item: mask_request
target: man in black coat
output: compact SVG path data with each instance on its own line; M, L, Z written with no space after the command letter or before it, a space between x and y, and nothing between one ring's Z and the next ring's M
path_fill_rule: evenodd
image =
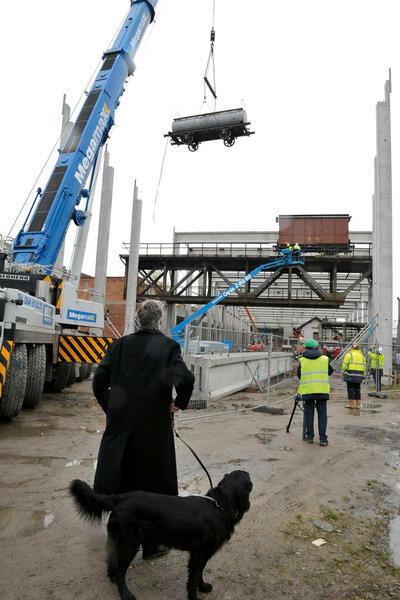
M174 440L170 414L187 407L193 390L194 376L182 360L180 345L160 332L159 327L162 316L162 309L159 302L148 300L138 309L139 331L115 341L110 347L106 356L96 370L93 382L93 391L106 416L106 426L101 443L94 483L95 492L108 494L121 493L137 490L173 495L178 495L178 487ZM177 394L174 402L172 396L173 386Z

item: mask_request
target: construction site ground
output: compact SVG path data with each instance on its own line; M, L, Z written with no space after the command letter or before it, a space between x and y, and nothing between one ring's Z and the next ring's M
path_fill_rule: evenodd
M217 402L215 411L209 410L206 418L195 418L205 413L193 411L179 418L180 434L200 455L215 482L232 469L244 469L250 472L254 485L251 508L229 543L208 563L205 578L215 586L209 600L335 599L348 600L400 598L400 533L399 501L400 497L400 392L391 389L387 400L367 396L364 385L363 408L359 411L344 409L345 389L340 379L334 379L332 398L329 403L328 448L302 442L302 413L296 414L290 434L285 431L291 408L295 382L290 380L272 389L271 402L285 406L286 415L274 415L251 411L250 407L262 403L264 396L260 393L249 393ZM67 487L74 477L93 483L95 462L104 424L104 416L92 397L90 383L86 381L55 395L47 395L36 411L25 411L14 421L0 423L0 550L1 560L0 599L5 600L25 600L118 599L117 588L107 580L105 564L105 526L89 526L77 517ZM128 572L128 584L139 600L185 599L187 555L173 550L169 555L152 562L144 562L138 555ZM176 441L181 494L199 494L207 491L207 479L187 449ZM320 537L327 542L318 547L311 543ZM243 412L217 413L247 407Z

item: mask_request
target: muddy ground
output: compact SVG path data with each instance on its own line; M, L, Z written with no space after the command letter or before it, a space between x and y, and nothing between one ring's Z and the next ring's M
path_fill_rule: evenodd
M285 432L288 415L271 415L250 411L196 420L186 418L199 415L199 411L181 418L179 428L183 438L196 449L208 467L214 481L235 468L248 469L254 483L251 508L231 540L209 564L206 571L207 577L215 586L209 600L363 599L384 600L400 596L400 546L400 393L393 391L387 400L365 398L362 411L350 411L343 408L344 386L337 380L329 407L329 447L323 448L301 442L301 414L296 416L290 435ZM0 423L0 551L1 561L0 598L4 600L23 600L118 599L116 589L105 577L105 531L103 526L93 527L79 521L67 491L68 482L77 477L92 483L96 456L105 419L91 397L89 382L78 384L59 395L48 395L36 411L24 411L14 423ZM129 571L129 585L139 600L185 599L186 555L174 550L169 556L150 563L137 558ZM177 452L182 493L205 493L207 480L186 448L178 441ZM292 405L287 399L293 388L289 382L273 390L273 402L281 402L288 412ZM218 404L231 408L260 403L261 394L250 394ZM327 543L317 548L311 542L322 537Z

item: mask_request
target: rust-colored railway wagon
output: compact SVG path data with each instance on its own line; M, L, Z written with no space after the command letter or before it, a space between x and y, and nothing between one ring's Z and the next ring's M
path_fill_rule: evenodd
M279 223L279 237L278 242L279 246L284 246L288 243L290 244L299 243L303 248L312 247L334 247L343 249L348 248L350 244L349 237L349 222L351 217L347 214L330 214L326 215L316 214L314 215L281 215L276 219Z

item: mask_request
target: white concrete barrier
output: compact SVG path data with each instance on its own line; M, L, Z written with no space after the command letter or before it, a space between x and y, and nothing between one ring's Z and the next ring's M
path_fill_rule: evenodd
M250 352L246 353L239 353L212 355L186 355L185 360L187 365L194 373L196 377L195 390L193 396L194 400L204 401L215 400L251 387L257 388L260 383L268 380L268 366L269 356L267 352ZM290 371L293 365L293 359L290 354L283 352L273 352L271 356L271 363L270 376L273 378Z

